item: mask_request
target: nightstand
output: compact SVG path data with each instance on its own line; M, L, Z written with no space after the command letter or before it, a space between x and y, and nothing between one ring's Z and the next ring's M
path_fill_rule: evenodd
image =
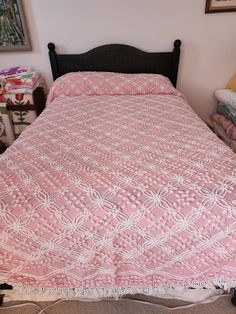
M32 123L43 110L45 108L46 100L46 96L44 91L42 87L37 87L31 94L23 93L5 93L1 95L0 100L0 139L6 146L10 146L19 135L23 132L26 127Z

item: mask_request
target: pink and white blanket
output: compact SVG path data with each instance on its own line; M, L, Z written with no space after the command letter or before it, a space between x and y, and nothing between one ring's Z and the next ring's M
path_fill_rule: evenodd
M207 127L190 108L180 94L163 79L156 91L146 94L141 90L131 95L116 94L68 95L59 92L57 81L49 97L50 103L41 115L0 158L0 282L14 285L14 289L49 293L56 293L61 297L99 298L120 296L129 293L155 294L171 287L206 287L217 285L226 289L236 285L236 156Z

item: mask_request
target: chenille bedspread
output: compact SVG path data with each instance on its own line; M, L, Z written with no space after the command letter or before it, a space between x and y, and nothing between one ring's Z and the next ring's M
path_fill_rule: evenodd
M227 289L236 284L236 156L208 128L197 116L178 92L170 94L136 95L63 96L54 100L39 117L0 158L0 282L11 284L17 290L39 291L47 293L56 292L62 297L87 297L92 298L121 296L127 293L143 293L150 294L170 288L187 287L205 287L216 285Z

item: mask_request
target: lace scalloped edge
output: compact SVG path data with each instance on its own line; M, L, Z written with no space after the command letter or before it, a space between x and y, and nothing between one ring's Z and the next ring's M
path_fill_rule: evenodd
M142 294L152 296L158 296L176 291L180 292L189 289L214 289L219 288L229 292L230 289L236 287L236 280L232 280L216 279L218 280L204 281L200 281L187 284L183 284L164 286L153 286L137 287L133 286L113 287L99 287L77 288L48 288L32 287L17 285L13 283L7 283L12 285L15 292L27 293L32 294L38 294L44 296L49 296L53 295L59 298L71 299L75 298L84 299L94 300L108 298L115 299L119 299L126 295Z

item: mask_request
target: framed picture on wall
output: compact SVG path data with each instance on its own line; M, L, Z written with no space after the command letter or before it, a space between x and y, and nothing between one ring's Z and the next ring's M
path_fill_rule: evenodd
M206 13L210 13L225 12L229 12L236 11L236 0L206 0L205 14Z
M19 0L0 0L0 52L20 51L24 51L31 50L31 46L24 17L24 14L21 1Z

